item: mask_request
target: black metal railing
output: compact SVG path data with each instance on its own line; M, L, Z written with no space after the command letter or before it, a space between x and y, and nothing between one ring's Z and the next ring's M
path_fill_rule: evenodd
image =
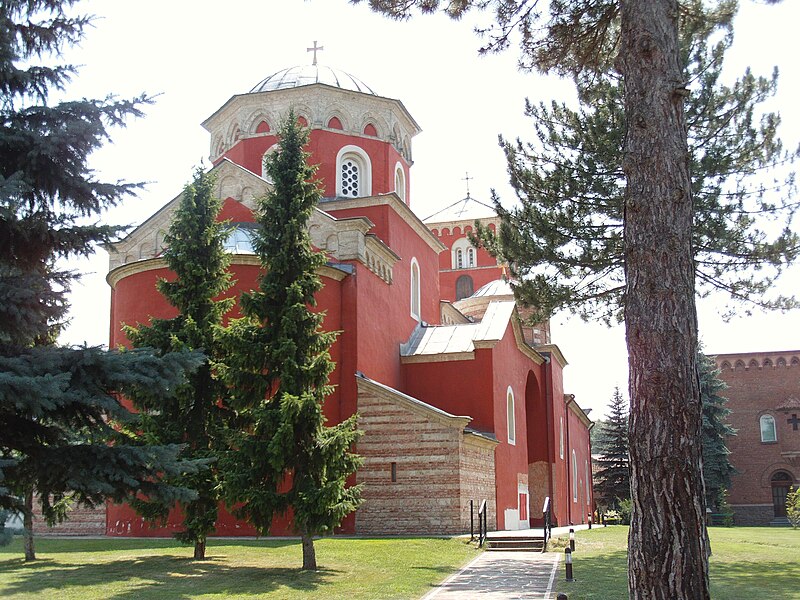
M487 517L488 509L487 501L484 499L482 502L478 511L478 543L479 547L482 547L486 540L488 532L487 525L488 521Z
M552 526L550 502L550 497L546 497L544 503L542 510L543 514L544 544L543 542L542 552L546 552L547 542L552 536Z

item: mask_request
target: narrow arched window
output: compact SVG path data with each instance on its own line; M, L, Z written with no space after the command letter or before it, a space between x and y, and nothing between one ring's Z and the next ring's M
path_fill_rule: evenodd
M459 248L455 250L456 254L456 263L455 268L458 269L462 269L464 265L463 254L463 250Z
M776 442L777 440L775 421L773 416L767 414L760 416L760 422L761 442Z
M475 249L471 247L467 249L467 266L470 267L474 267L475 265Z
M411 292L410 303L410 315L417 320L421 320L421 303L420 280L420 270L416 258L412 258L411 264L410 281Z
M573 448L572 453L572 462L573 492L573 502L577 502L578 498L578 469L575 450Z
M515 443L516 436L515 417L515 405L513 391L510 385L507 390L507 416L508 438L508 443L514 445Z
M401 200L405 202L406 200L406 193L405 176L402 167L398 164L395 170L395 191Z
M591 479L590 478L590 473L588 459L585 462L585 479L586 501L586 505L591 505L590 498L591 493L590 486Z

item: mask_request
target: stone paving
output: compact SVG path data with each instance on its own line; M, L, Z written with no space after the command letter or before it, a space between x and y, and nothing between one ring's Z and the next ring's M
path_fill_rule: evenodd
M560 553L518 552L485 551L460 571L444 581L436 588L424 596L423 600L510 600L514 599L537 600L551 600L556 596L553 592L558 571Z

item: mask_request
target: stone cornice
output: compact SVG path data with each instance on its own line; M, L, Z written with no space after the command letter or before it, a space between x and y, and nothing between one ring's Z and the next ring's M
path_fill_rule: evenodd
M464 443L467 445L471 445L483 448L492 449L492 450L500 444L499 440L490 438L478 432L467 429L464 432Z
M551 356L557 360L562 369L569 364L558 346L554 344L542 344L535 346L535 350L541 353L545 352L550 353Z
M474 352L454 352L450 353L445 353L421 355L400 356L401 364L447 362L470 360L474 360L475 356Z
M474 223L477 221L486 226L493 223L497 228L501 223L501 218L494 216L496 217L487 217L467 219L452 220L437 222L426 222L427 226L432 229L436 229L440 231L446 228L452 232L452 229L459 226L463 231L466 226L474 227Z
M106 277L106 281L113 290L119 281L127 277L144 272L168 268L167 261L163 258L159 257L134 262L122 265L110 271ZM339 281L343 280L348 274L344 271L328 265L325 265L316 270L318 276ZM257 255L243 254L233 254L230 258L230 265L245 265L260 266L260 260Z
M388 205L406 221L412 228L437 254L447 249L446 247L419 218L395 193L390 193L374 196L346 199L327 200L321 204L322 210L329 211L360 208L379 205Z

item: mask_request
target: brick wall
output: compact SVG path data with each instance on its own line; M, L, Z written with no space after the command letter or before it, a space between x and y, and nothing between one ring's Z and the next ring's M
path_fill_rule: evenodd
M728 408L732 411L728 421L738 434L728 439L731 462L740 473L733 476L729 500L734 511L736 523L742 525L768 524L773 517L771 476L778 470L787 471L796 482L800 481L800 430L795 430L787 420L794 414L800 415L800 410L791 408L793 399L800 398L800 351L788 352L770 352L718 355L716 361L721 370L720 376L729 387L721 393L728 398ZM775 418L777 442L762 442L759 420L765 413Z
M45 523L38 508L34 508L34 532L37 534L67 536L89 535L94 536L101 536L106 534L106 508L104 504L94 509L82 507L74 507L69 513L68 521L50 527ZM35 507L39 506L37 497L35 501Z
M476 499L486 497L491 501L490 516L494 514L494 468L493 457L494 441L466 439L474 436L463 434L468 418L452 416L384 387L360 379L358 399L359 427L364 433L356 449L365 461L357 473L357 482L363 484L364 505L355 514L355 531L361 535L392 534L424 534L439 535L460 534L469 531L469 495ZM392 482L392 466L394 462L396 480Z
M496 444L478 436L461 434L459 465L460 478L461 530L465 532L470 530L470 501L472 499L474 508L475 527L477 527L477 513L483 500L487 501L488 512L487 517L487 527L492 530L496 529L496 507L494 449Z

